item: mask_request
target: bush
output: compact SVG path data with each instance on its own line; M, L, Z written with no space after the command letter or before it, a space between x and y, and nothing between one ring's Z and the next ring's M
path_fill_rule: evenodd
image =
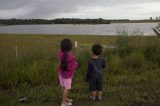
M120 73L121 69L121 61L120 57L116 54L117 55L113 55L110 59L108 63L108 67L110 72L114 74L116 74Z
M160 46L158 45L151 45L147 47L146 48L144 52L145 52L145 55L149 61L153 61L155 63L153 64L158 63L160 66L160 54L159 56L160 52Z
M126 68L138 69L142 69L144 66L145 62L145 58L142 52L138 51L136 51L127 56L126 57L123 62L123 66L128 67Z
M118 31L118 35L119 35L116 42L118 47L120 48L124 48L128 47L129 40L128 33L129 32L123 31Z

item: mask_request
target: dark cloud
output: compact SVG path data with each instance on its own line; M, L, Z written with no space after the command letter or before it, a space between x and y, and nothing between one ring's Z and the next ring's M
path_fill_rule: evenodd
M118 19L119 18L131 18L131 17L126 15L127 14L132 15L134 15L132 17L137 17L141 18L142 17L147 17L150 15L155 15L160 13L160 7L154 10L149 12L150 13L145 12L145 5L149 6L153 6L155 7L157 3L160 4L160 0L127 0L0 0L0 18L50 18L63 17L67 17L92 18L102 17L103 18L111 18L119 16ZM120 16L119 15L124 13L126 14L124 16ZM147 7L152 10L151 7ZM130 13L133 12L133 14ZM152 5L147 5L150 4Z

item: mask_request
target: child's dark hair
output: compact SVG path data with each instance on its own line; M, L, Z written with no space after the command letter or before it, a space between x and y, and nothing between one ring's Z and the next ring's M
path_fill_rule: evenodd
M100 55L102 52L102 46L98 44L94 44L92 47L92 52L96 55Z
M60 48L61 46L61 52L62 50L63 54L61 61L61 66L59 67L63 70L66 70L67 68L67 62L66 64L67 56L67 52L71 50L72 48L72 43L70 39L63 39L61 42Z

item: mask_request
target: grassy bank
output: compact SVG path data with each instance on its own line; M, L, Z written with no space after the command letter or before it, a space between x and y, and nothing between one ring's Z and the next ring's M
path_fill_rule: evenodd
M159 23L160 21L160 20L134 20L122 21L124 20L120 21L121 20L117 21L111 21L111 23Z
M4 24L0 24L0 26L6 26Z
M86 72L87 66L86 64L91 55L90 46L82 47L72 50L79 64L79 68L76 70L75 77L73 80L73 86L70 95L75 101L74 106L117 106L121 105L128 106L140 106L145 105L152 106L156 106L160 105L160 40L158 37L136 36L131 36L126 38L115 36L64 36L66 35L61 36L57 35L53 36L47 35L5 35L1 34L0 37L0 101L0 105L5 106L21 106L25 105L38 106L59 106L61 99L61 90L58 82L57 71L57 65L56 52L61 39L66 38L70 38L73 42L77 40L79 44L90 44L97 43L111 45L117 45L117 48L105 48L103 54L107 61L107 67L104 71L104 81L103 100L100 102L92 102L88 100L88 94L87 85L84 81L84 77ZM17 100L24 97L28 100L24 103L18 102ZM17 49L17 55L16 52L16 47ZM125 42L125 45L122 43Z

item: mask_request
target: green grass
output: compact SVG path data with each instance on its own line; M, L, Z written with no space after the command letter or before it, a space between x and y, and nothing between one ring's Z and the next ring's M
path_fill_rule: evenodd
M61 95L62 97L61 89L58 82L57 69L57 65L56 52L58 48L59 41L64 38L70 38L73 42L76 41L80 44L88 43L87 44L99 43L103 44L114 45L121 42L121 38L116 36L92 36L56 35L52 36L48 35L13 35L1 34L0 37L0 101L0 105L5 106L59 106L61 102ZM126 46L113 49L104 49L103 55L107 61L107 67L104 71L104 81L103 100L100 102L92 102L88 100L88 94L87 83L84 82L84 78L86 73L87 67L87 61L91 55L91 47L83 47L72 50L79 64L79 66L76 71L75 76L73 80L73 86L70 95L75 101L74 106L118 106L120 105L125 106L140 106L145 105L152 106L156 106L160 105L160 40L158 37L150 36L151 37L143 36L134 36L128 37L127 48ZM27 97L27 102L22 104L16 100L23 97ZM16 58L15 47L16 45L18 48L18 58Z
M5 26L7 25L1 24L0 25L1 26Z

